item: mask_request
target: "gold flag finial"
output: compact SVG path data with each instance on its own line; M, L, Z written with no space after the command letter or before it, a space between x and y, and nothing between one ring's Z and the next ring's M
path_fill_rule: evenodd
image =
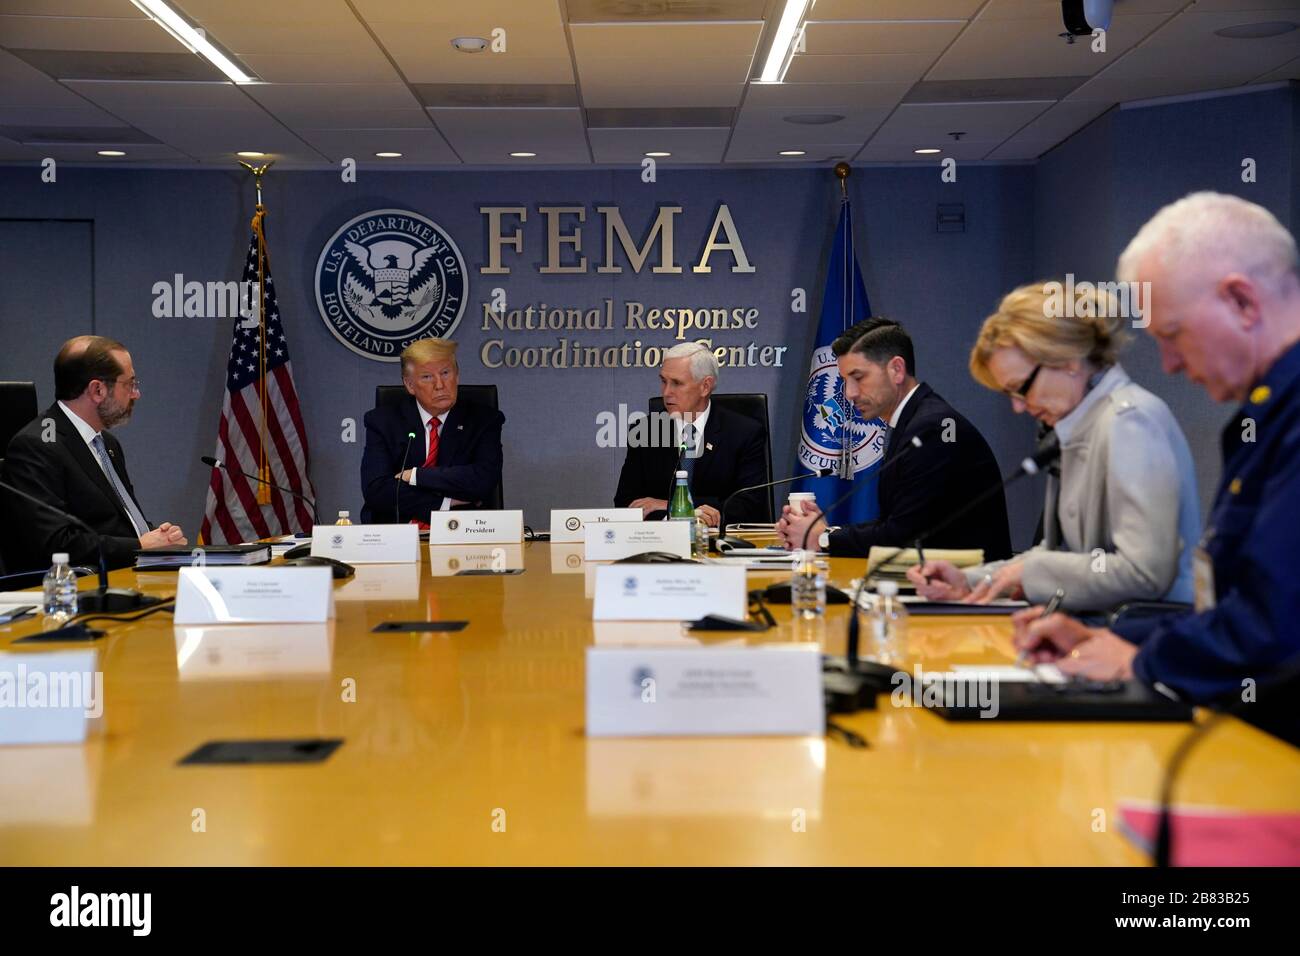
M239 164L250 172L254 176L256 193L256 201L258 206L262 206L262 177L270 167L274 164L274 160L269 160L260 166L255 166L240 159Z

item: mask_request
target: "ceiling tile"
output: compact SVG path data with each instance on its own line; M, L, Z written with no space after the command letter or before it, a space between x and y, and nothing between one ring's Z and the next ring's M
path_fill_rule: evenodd
M614 82L590 82L584 79L581 90L583 103L589 108L641 107L733 107L739 104L745 91L744 82L718 83L650 83L628 82L625 76Z
M949 134L956 132L963 134L957 145L986 143L986 150L1000 144L1053 104L1045 102L1024 103L1000 102L996 103L932 104L904 104L899 106L872 137L871 144L898 144L914 148L935 146L944 147L954 142Z
M784 80L789 83L914 82L921 78L934 61L934 54L901 53L897 54L835 55L797 55L792 58Z
M762 108L818 109L837 110L842 107L861 108L892 106L901 101L914 84L907 82L849 83L845 82L823 83L792 83L788 77L785 83L751 83L744 105Z
M815 4L806 19L811 20L911 20L934 19L968 19L976 13L987 0L815 0Z
M944 151L937 155L919 156L915 154L912 146L898 143L877 142L873 140L858 153L854 159L859 162L905 163L921 166L932 165L936 170L936 176L943 160L947 158L969 161L983 160L994 147L988 143L967 142L957 143L934 143Z
M393 129L389 130L369 129L303 129L298 131L300 136L336 164L347 158L353 158L360 166L377 164L381 168L396 162L457 165L460 160L439 133L431 125L423 129ZM374 155L382 151L395 151L403 154L400 160L383 160Z
M918 53L938 56L966 25L966 21L936 21L932 22L900 22L878 23L861 22L841 23L810 23L805 30L805 54L810 56L836 54Z
M656 159L659 165L721 162L729 131L724 129L663 129L641 130L622 129L614 130L589 130L595 163L623 163L640 164L647 151L669 151L672 156Z
M0 16L0 37L5 47L16 49L40 49L135 52L174 52L185 49L164 30L150 19L130 17L114 18L87 18ZM128 0L123 0L123 6L133 9Z
M430 116L465 162L490 165L517 163L508 154L513 151L530 151L539 154L530 162L536 165L569 164L588 164L591 160L587 147L581 111L576 109L487 109L429 109Z

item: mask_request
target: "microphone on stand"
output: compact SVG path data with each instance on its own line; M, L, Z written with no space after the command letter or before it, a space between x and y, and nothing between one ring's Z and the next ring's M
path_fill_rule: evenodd
M402 485L406 482L400 476L405 470L405 466L411 444L417 435L413 430L408 433L407 439L398 473L397 485L395 489L395 502L394 523L400 523L400 493Z
M201 462L214 468L218 468L230 472L234 472L259 483L264 484L290 495L306 503L312 511L314 525L321 523L318 514L315 501L302 493L266 480L257 475L243 471L237 468L233 468L219 459L209 456L201 456Z
M726 537L726 511L732 500L739 495L747 492L764 489L796 481L802 478L818 478L832 476L836 469L824 468L812 472L788 477L738 489L724 499L720 512L718 537L713 543L713 550L719 553L740 549L754 549L755 545L743 539Z

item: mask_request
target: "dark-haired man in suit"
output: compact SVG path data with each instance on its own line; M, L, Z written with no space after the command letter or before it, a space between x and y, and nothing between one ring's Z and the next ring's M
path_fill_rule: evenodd
M130 566L137 550L187 545L180 526L165 522L154 529L145 518L128 475L123 448L109 430L128 421L140 391L130 354L121 343L99 336L78 336L64 343L54 362L56 403L16 434L6 448L5 481L82 520L94 530L93 534L52 512L8 494L10 522L17 536L15 570L34 570L49 565L52 553L67 552L73 564L97 564L101 543L109 568Z
M916 381L913 342L899 323L875 316L853 325L831 344L846 394L864 420L883 419L888 425L878 488L879 518L857 525L828 529L817 506L805 507L805 515L794 515L787 505L776 529L788 548L798 548L805 537L833 555L866 556L872 546L897 547L912 546L918 536L943 522L964 503L1002 481L996 459L981 433L927 384ZM1012 554L1004 494L997 494L923 543L932 547L983 549L985 561L1006 558ZM914 436L922 439L919 447L911 446Z
M464 505L477 506L491 499L501 480L503 460L501 437L504 416L496 409L458 401L459 371L455 353L457 343L440 339L420 339L408 346L400 357L402 380L408 394L400 402L382 405L365 414L366 444L360 469L364 501L361 517L364 523L415 523L427 525L431 512Z

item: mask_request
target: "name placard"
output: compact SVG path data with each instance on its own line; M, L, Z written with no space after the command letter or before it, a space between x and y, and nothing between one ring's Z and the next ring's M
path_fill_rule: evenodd
M291 623L319 623L331 619L334 613L331 570L327 567L261 567L185 568L179 569L174 620L176 624Z
M552 543L585 542L585 525L592 524L642 522L643 514L640 508L605 508L601 509L552 509L550 521L550 539Z
M588 736L729 736L774 735L822 736L825 731L821 654L814 644L777 644L729 648L588 647L586 654L586 732Z
M467 511L431 512L428 544L452 544L521 543L523 539L523 510L489 510Z
M91 721L101 718L103 711L103 674L96 667L97 651L89 650L35 654L0 653L0 745L19 744L60 744L85 742Z
M686 521L656 521L639 523L625 522L595 523L584 525L585 555L586 560L617 560L640 553L654 551L667 552L685 558L690 558L690 523Z
M312 533L311 555L333 558L351 564L419 562L419 528L412 524L372 524L368 525L338 525L315 526Z
M746 577L744 568L687 564L621 564L596 566L593 620L636 620L693 621L714 613L744 620L747 613Z
M300 677L327 677L332 670L333 623L223 626L174 627L178 676L181 681L210 680L263 680Z

